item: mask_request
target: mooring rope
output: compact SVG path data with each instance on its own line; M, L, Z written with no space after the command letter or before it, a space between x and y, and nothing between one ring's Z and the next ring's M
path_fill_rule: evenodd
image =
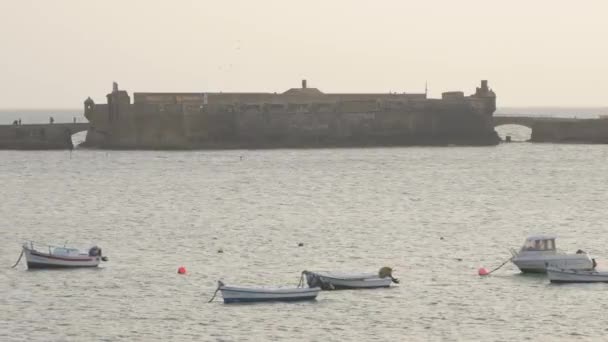
M493 271L488 272L488 275L499 269L509 262L510 261L511 261L513 257L511 257L506 260L499 266L492 270Z
M218 286L215 291L213 295L209 301L207 302L209 303L213 301L216 296L218 292L224 284L220 281L218 281Z
M11 267L11 268L15 268L19 263L24 253L24 251L22 248L21 253L16 263L12 266Z
M216 295L220 288L219 289L219 285L218 287L215 291L213 295L209 301L207 302L209 303L213 301L216 296Z

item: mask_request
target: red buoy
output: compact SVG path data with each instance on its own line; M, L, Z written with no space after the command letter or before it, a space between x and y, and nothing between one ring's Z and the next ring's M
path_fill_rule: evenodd
M186 268L184 266L180 266L178 269L177 273L180 274L186 274Z
M481 276L485 276L489 274L489 272L486 268L482 267L478 269L478 275Z

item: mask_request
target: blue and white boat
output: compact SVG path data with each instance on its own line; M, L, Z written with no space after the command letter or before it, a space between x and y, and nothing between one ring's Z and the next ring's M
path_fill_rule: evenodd
M49 245L35 246L33 242L23 243L22 250L22 255L25 255L28 269L55 268L69 268L92 267L97 267L103 261L108 261L107 257L103 256L101 248L94 246L85 250L81 250L77 248L62 246L63 247Z
M310 288L254 288L227 286L222 282L218 280L218 289L222 294L225 303L267 302L272 301L282 301L286 302L291 301L296 301L315 300L320 290L320 287Z
M549 279L551 283L597 283L599 282L604 283L608 283L608 272L581 270L563 269L549 265L546 269Z

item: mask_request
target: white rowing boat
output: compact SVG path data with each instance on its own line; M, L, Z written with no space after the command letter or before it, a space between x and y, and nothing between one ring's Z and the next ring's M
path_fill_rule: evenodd
M269 301L294 301L315 300L321 288L316 288L254 288L227 286L222 282L218 280L218 289L222 294L224 303L268 302Z
M29 242L22 245L22 253L25 255L28 269L57 268L97 267L101 261L107 261L107 257L103 256L101 248L94 246L85 251L70 247L65 246L61 247L49 245L35 246L33 242Z
M363 273L365 274L349 273L317 272L303 271L302 274L306 279L307 284L311 287L319 287L324 290L353 289L364 289L383 288L390 287L391 283L399 283L399 280L392 276L392 269L388 267L382 267L378 273Z
M593 271L579 270L572 270L559 268L551 266L546 267L548 277L551 283L585 283L604 282L608 282L608 272Z

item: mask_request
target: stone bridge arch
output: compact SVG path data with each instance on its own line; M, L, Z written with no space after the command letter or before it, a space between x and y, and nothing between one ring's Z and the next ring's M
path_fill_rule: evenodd
M69 134L72 141L73 146L75 147L83 143L86 139L87 133L89 129L90 125L87 123L75 123L65 128L66 132Z
M534 132L534 124L538 118L527 117L507 116L493 116L493 126L503 141L504 140L514 138L515 141L528 141L532 139ZM509 131L503 132L503 129L496 129L503 126L508 129L509 126L518 126L526 128L521 132L511 132Z
M534 123L539 119L535 118L529 117L505 116L493 116L493 126L496 127L504 125L517 125L526 127L533 130Z

